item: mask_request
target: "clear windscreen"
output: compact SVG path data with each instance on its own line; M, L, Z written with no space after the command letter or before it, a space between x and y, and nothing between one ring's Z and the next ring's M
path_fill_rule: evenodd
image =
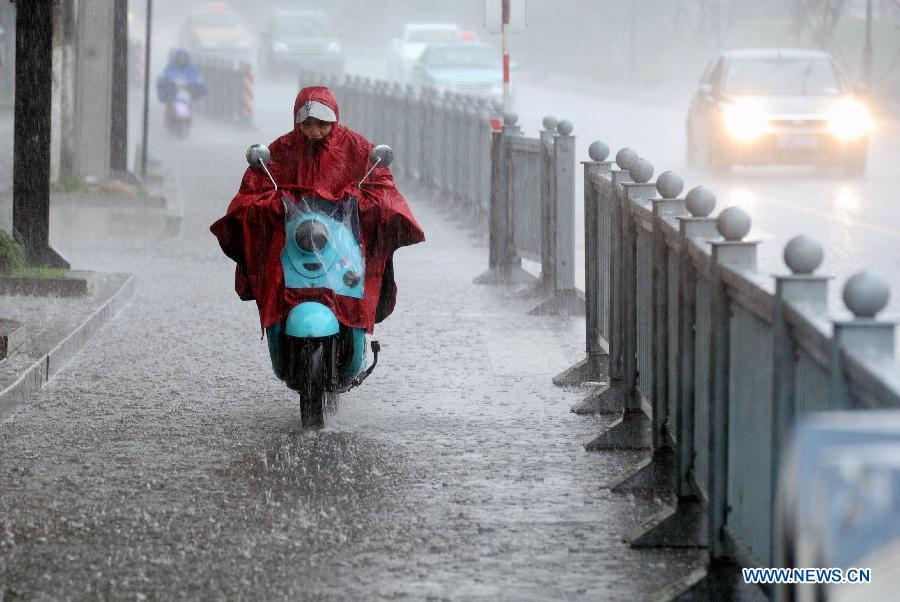
M286 240L281 259L285 277L285 285L289 288L327 288L338 294L360 299L364 296L365 268L364 254L360 236L357 198L348 196L340 201L331 201L312 196L296 196L285 193L283 200L285 211Z

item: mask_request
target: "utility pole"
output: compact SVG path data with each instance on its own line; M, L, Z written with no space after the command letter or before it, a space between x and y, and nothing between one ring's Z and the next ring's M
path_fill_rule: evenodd
M111 99L110 160L109 166L112 173L127 171L128 139L128 44L127 36L128 24L127 18L128 6L128 0L114 0Z
M143 114L141 152L141 164L140 177L146 180L147 170L148 146L149 81L150 81L150 76L151 39L152 29L152 0L147 0L146 7L145 51L144 85L143 96Z
M863 82L867 89L871 89L872 83L873 58L872 35L872 0L867 0L866 5L866 16L865 37L863 53Z
M27 262L31 265L64 268L70 265L49 246L49 208L51 135L53 15L55 0L29 0L17 3L14 134L13 201L13 230L20 238L25 248Z
M506 115L510 110L510 65L509 42L510 6L510 0L502 0L501 18L502 28L503 74L503 115Z

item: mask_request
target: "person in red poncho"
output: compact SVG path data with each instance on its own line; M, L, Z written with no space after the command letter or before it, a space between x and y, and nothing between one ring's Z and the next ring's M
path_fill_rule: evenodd
M359 223L366 268L363 298L359 299L337 294L326 288L286 288L280 257L285 244L285 212L281 196L265 173L248 168L226 215L210 227L225 254L236 262L235 290L243 300L256 299L263 329L281 322L293 307L304 301L316 301L329 307L342 324L372 333L375 325L393 312L397 291L393 276L392 257L396 248L424 241L424 235L405 200L395 186L390 170L377 166L365 180L363 187L358 186L372 166L369 155L374 145L356 132L340 124L338 103L328 87L306 87L299 92L294 103L294 129L269 145L271 160L267 166L278 187L299 186L305 193L336 202L350 195L358 198Z

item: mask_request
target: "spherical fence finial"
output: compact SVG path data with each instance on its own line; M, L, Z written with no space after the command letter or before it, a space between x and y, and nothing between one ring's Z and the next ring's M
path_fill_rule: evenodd
M751 228L751 219L749 214L743 209L736 206L725 208L719 215L716 222L718 231L726 241L741 241L749 232Z
M564 136L570 136L574 128L574 127L571 121L564 119L559 121L556 128L559 135Z
M548 131L553 131L556 129L558 122L559 122L557 118L551 115L546 115L542 121L543 128Z
M635 183L647 183L652 177L654 170L653 166L648 160L641 158L636 158L638 159L629 162L628 172Z
M661 197L665 199L675 199L680 195L684 188L684 183L681 177L671 171L665 171L658 176L656 184L657 190Z
M843 289L843 300L848 309L858 318L872 318L887 305L890 295L890 290L887 284L873 273L868 271L864 271L856 274L847 280Z
M625 147L618 151L615 158L616 163L620 170L628 170L630 163L639 158L636 152L629 148Z
M589 146L588 153L592 161L599 162L605 161L608 157L610 151L608 145L599 140L594 142Z
M784 261L793 274L798 275L806 275L811 274L821 265L824 255L824 251L822 245L814 239L805 235L801 235L793 238L786 244L783 254Z
M516 126L518 119L517 113L513 112L509 112L504 115L504 126L511 127Z
M701 185L691 189L686 196L686 206L688 210L693 217L708 217L712 212L715 207L716 201L715 195L708 189Z

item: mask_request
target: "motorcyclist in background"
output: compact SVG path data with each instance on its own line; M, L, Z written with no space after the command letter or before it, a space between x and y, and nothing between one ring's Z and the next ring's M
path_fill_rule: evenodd
M174 103L178 98L180 88L188 94L189 98L183 100L192 101L206 94L207 89L197 68L191 61L188 51L183 48L178 48L171 55L170 60L163 73L157 80L157 91L159 100L167 105L166 112L166 124L172 130L179 116ZM189 121L190 117L190 111L185 118Z

